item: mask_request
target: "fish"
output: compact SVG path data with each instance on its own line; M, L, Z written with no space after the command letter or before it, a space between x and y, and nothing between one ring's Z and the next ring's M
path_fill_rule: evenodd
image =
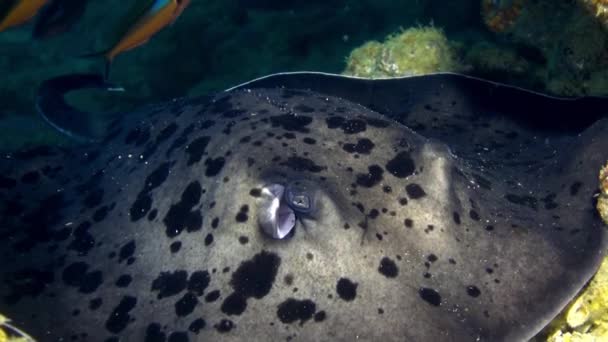
M49 2L49 0L3 0L0 4L0 32L4 31L9 28L20 25L26 22L36 15L41 8Z
M190 3L190 0L141 0L135 2L118 26L111 47L101 52L84 55L88 57L103 56L106 61L106 77L109 73L109 69L112 62L117 55L135 48L144 44L153 36L165 27L173 23L182 13Z
M606 252L606 228L592 206L597 189L597 170L608 158L608 121L605 114L606 99L588 98L564 100L458 74L441 74L382 80L368 80L318 73L276 74L239 85L218 94L151 104L128 113L116 113L101 141L68 147L45 146L3 154L0 163L0 299L0 311L31 336L40 340L217 341L355 341L523 341L532 338L560 312L596 271ZM67 75L46 84L62 86L55 92L44 90L43 95L59 97L82 86L108 88L102 76ZM39 101L40 109L50 121L68 111L75 115L95 115L75 108L54 105L63 99Z
M41 9L37 17L32 34L33 39L46 39L69 31L82 16L86 10L88 4L88 0L51 0L48 4Z

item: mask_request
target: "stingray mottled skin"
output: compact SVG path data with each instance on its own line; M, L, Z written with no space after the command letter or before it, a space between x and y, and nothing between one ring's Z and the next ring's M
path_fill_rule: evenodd
M580 118L581 126L565 124L570 104L519 90L506 90L488 82L455 86L451 76L426 84L428 79L401 80L398 86L379 81L373 86L392 89L382 93L364 81L324 76L282 76L276 79L256 81L211 98L180 100L148 107L115 120L103 142L72 149L41 148L4 156L0 164L0 209L3 217L0 229L0 311L41 341L375 341L515 341L529 339L547 324L584 285L597 269L606 248L606 230L594 209L598 167L608 158L608 121L600 116ZM278 241L264 234L258 224L265 185L303 182L315 197L314 212L299 217L294 233ZM531 106L528 114L512 109L492 110L486 92L499 94L512 105ZM552 114L560 123L525 117L537 112L547 116L552 104L561 110ZM464 96L459 90L477 87L485 91ZM315 80L298 87L296 83L308 77Z

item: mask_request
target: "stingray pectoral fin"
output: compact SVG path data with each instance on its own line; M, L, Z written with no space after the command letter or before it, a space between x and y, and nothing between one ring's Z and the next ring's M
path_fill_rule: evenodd
M100 122L96 119L94 114L81 111L70 105L66 102L64 97L67 93L78 90L87 89L97 89L109 91L124 91L124 89L116 86L107 82L103 76L98 74L69 74L50 79L43 82L38 89L36 99L36 103L37 111L47 123L60 132L75 140L82 142L92 142L99 141L103 134L103 130L99 128Z

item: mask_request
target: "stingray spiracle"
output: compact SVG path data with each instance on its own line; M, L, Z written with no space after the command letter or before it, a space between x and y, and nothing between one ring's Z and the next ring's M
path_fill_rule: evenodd
M295 226L297 217L296 214L309 214L313 209L313 194L305 187L296 182L285 186L280 184L271 184L263 188L261 193L262 197L262 202L259 208L259 223L264 233L275 239L283 239L290 233Z

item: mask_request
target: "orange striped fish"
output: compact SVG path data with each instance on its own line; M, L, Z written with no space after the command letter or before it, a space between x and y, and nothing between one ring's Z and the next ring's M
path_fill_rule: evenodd
M12 27L19 25L27 21L37 14L39 9L46 4L50 0L0 0L0 32Z
M189 4L191 0L143 0L136 3L122 22L117 33L115 41L109 49L99 53L93 54L88 56L102 55L106 61L106 78L109 73L109 67L115 57L123 52L130 50L146 43L150 38L161 30L166 26L173 23L180 15Z

